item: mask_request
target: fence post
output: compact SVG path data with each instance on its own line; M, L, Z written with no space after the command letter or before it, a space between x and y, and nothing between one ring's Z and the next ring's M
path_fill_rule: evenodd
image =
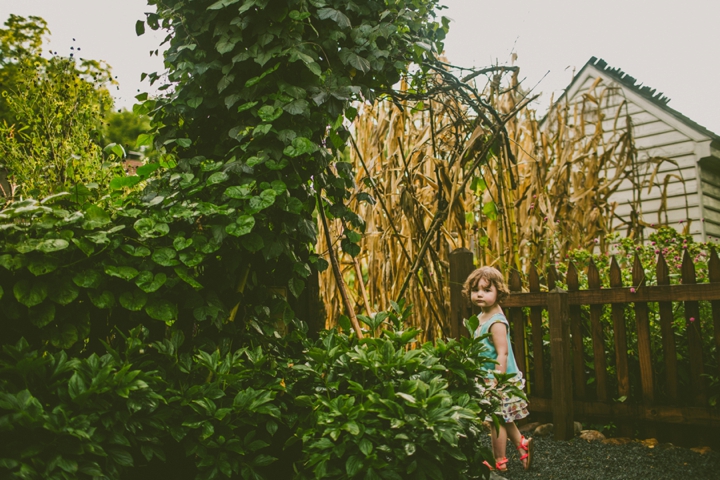
M463 248L459 248L452 251L449 256L450 272L450 308L451 316L450 320L451 332L452 337L457 339L461 336L469 336L467 329L462 325L462 320L469 317L472 313L471 309L465 300L462 295L462 288L463 284L469 275L474 269L474 255L470 250Z
M559 440L570 440L574 437L573 408L572 375L571 350L569 326L570 321L569 317L568 298L567 292L559 288L554 288L548 295L548 309L551 355L552 399L552 406L554 430L554 439Z

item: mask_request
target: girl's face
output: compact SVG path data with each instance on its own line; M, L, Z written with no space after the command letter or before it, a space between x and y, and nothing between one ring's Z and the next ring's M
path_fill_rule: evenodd
M470 297L472 304L481 308L487 309L495 305L497 301L497 288L485 278L481 278L479 282L471 292Z

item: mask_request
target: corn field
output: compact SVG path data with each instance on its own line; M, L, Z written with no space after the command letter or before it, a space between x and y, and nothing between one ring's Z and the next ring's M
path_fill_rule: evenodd
M618 226L611 221L616 205L610 198L623 182L631 182L635 191L653 187L658 167L666 159L650 159L639 166L626 104L622 98L609 118L607 105L618 102L616 88L595 83L577 103L557 102L542 122L528 105L531 98L518 84L518 68L499 67L483 71L487 83L480 85L478 71L460 81L448 71L438 72L426 98L418 99L409 94L399 100L363 104L354 123L349 156L355 172L356 190L350 202L366 223L360 254L353 258L338 247L345 228L338 219L330 222L331 247L323 237L316 248L322 253L336 252L355 312L369 314L390 308L390 303L402 297L414 305L410 324L423 330L426 340L449 336L449 252L461 247L471 250L483 265L494 265L506 273L510 267L526 272L531 262L541 267L576 248L605 249L605 237ZM328 316L328 326L333 326L345 309L338 294L336 279L330 269L320 274L320 287ZM639 192L629 221L620 224L628 236L642 237Z

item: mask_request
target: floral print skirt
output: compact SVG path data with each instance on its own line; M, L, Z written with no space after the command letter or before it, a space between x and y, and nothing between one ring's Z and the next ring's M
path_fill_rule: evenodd
M496 412L496 415L502 417L505 422L508 423L514 422L528 416L529 414L527 401L515 395L502 391L502 404L500 410ZM520 390L524 391L525 384L525 380L519 371L509 383ZM486 421L492 421L491 416L486 417Z

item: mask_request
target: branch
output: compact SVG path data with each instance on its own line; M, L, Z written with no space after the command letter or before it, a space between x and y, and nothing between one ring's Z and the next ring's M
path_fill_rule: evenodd
M328 252L333 271L344 305L357 336L359 340L364 338L360 327L359 322L350 302L335 253L333 248L329 248ZM318 207L325 235L327 245L332 245L329 228L325 214L320 189L316 194L318 203Z

